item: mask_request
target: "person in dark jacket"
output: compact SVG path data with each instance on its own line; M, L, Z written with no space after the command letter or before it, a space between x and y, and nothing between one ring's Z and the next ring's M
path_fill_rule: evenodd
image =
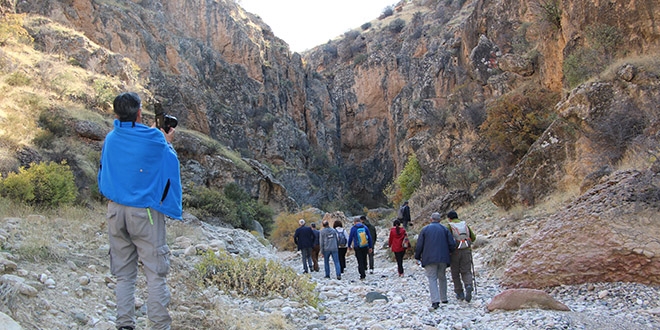
M315 237L314 240L311 256L313 264L313 271L318 272L320 268L319 267L318 261L320 250L320 242L319 231L316 227L316 223L311 223L310 225Z
M294 241L297 246L297 249L301 251L303 267L303 273L307 273L311 270L313 270L313 265L311 255L315 237L314 233L310 227L305 226L305 220L300 218L299 223L299 228L295 230L294 237Z
M441 216L436 212L431 215L431 223L423 228L420 232L417 241L415 253L415 259L420 261L421 265L424 269L429 283L429 289L433 309L437 309L440 302L447 303L447 281L445 273L447 267L450 263L450 254L456 247L456 243L450 231L444 226L439 223Z
M355 217L354 220L354 224L351 228L348 241L348 245L349 249L353 248L358 264L358 271L360 275L360 280L364 280L366 278L366 274L367 254L373 250L373 242L369 232L368 228L361 223L359 218ZM366 246L360 247L358 232L359 228L364 228L365 230L367 242Z
M375 247L377 236L376 229L374 225L366 218L363 214L360 218L361 223L365 225L368 229L371 236L373 242L373 246ZM373 249L368 253L367 264L369 270L372 275L374 271L374 250Z
M408 230L408 225L412 223L411 222L410 208L408 204L408 201L405 201L401 207L402 211L402 217L400 220L405 230Z
M394 254L397 263L398 273L401 278L404 274L403 263L403 258L407 249L403 247L403 241L407 234L404 228L401 227L401 223L398 219L393 221L393 226L390 230L388 245Z

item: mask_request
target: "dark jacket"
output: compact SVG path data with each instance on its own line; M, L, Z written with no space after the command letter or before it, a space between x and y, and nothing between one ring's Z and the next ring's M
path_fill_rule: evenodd
M377 239L377 234L375 226L368 221L364 221L366 222L364 223L368 229L374 243L374 245Z
M352 225L350 232L348 242L348 247L351 248L359 248L359 246L357 246L358 241L357 234L357 229L363 227L365 228L369 243L369 248L373 248L373 241L367 227L361 223L356 223L353 227Z
M408 205L404 205L406 206L403 206L403 214L402 223L406 223L411 221L410 209Z
M415 260L421 260L422 267L430 264L441 263L450 264L450 252L454 251L456 247L456 243L450 231L444 226L437 222L432 222L423 228L420 232L417 240L415 252Z
M294 232L294 241L297 246L298 250L305 248L312 248L315 238L315 236L311 227L305 226L301 226Z
M320 231L316 229L312 229L314 235L314 239L313 246L315 247L320 245L320 239L319 235Z

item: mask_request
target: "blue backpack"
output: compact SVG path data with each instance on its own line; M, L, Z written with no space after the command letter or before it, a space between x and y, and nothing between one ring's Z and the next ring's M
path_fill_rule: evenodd
M369 241L366 230L368 230L364 226L357 229L357 245L361 248L368 247L369 245Z

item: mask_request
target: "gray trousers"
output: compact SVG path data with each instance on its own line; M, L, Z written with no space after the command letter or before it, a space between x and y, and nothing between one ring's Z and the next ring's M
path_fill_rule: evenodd
M308 247L310 248L300 248L301 252L303 267L304 272L306 273L314 270L313 266L312 255L312 247Z
M169 330L172 321L167 309L170 301L170 293L166 283L166 277L170 268L169 256L170 252L166 242L165 216L158 211L124 206L110 201L108 205L107 217L110 249L110 255L111 273L118 279L115 291L117 302L117 327L128 326L135 327L135 290L138 268L138 260L142 262L144 271L147 281L148 296L147 303L147 315L153 329L162 330Z
M451 254L451 272L454 285L454 293L460 294L464 292L463 287L472 286L473 281L472 266L472 256L471 249L467 248L453 251Z
M446 273L447 264L443 263L435 263L424 266L425 272L429 282L429 288L431 300L432 303L438 303L442 302L447 301L447 281L445 271Z

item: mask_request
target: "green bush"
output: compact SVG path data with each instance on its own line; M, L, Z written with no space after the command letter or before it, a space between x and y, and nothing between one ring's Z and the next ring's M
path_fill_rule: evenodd
M397 178L385 189L385 193L388 198L393 204L398 205L402 201L410 198L420 185L422 172L418 161L416 155L412 154L408 159L404 168Z
M64 161L59 164L54 162L33 164L27 169L23 167L19 169L19 173L10 173L6 178L1 181L1 189L4 196L16 201L23 201L34 205L48 207L56 207L74 202L77 195L77 189L74 176L69 166Z
M205 187L191 187L183 197L183 203L186 208L190 208L190 212L199 218L214 217L218 217L223 221L237 228L248 230L254 229L252 220L255 220L260 223L264 230L264 235L268 235L272 229L274 212L271 208L251 198L248 193L235 183L230 183L225 187L223 192Z
M291 268L283 265L278 262L262 258L244 260L239 257L232 256L224 252L214 253L210 250L199 263L195 266L202 284L208 286L216 286L222 290L233 291L247 296L260 297L267 297L278 296L291 299L317 308L320 301L318 294L315 290L315 283L310 281L308 277L300 276Z

